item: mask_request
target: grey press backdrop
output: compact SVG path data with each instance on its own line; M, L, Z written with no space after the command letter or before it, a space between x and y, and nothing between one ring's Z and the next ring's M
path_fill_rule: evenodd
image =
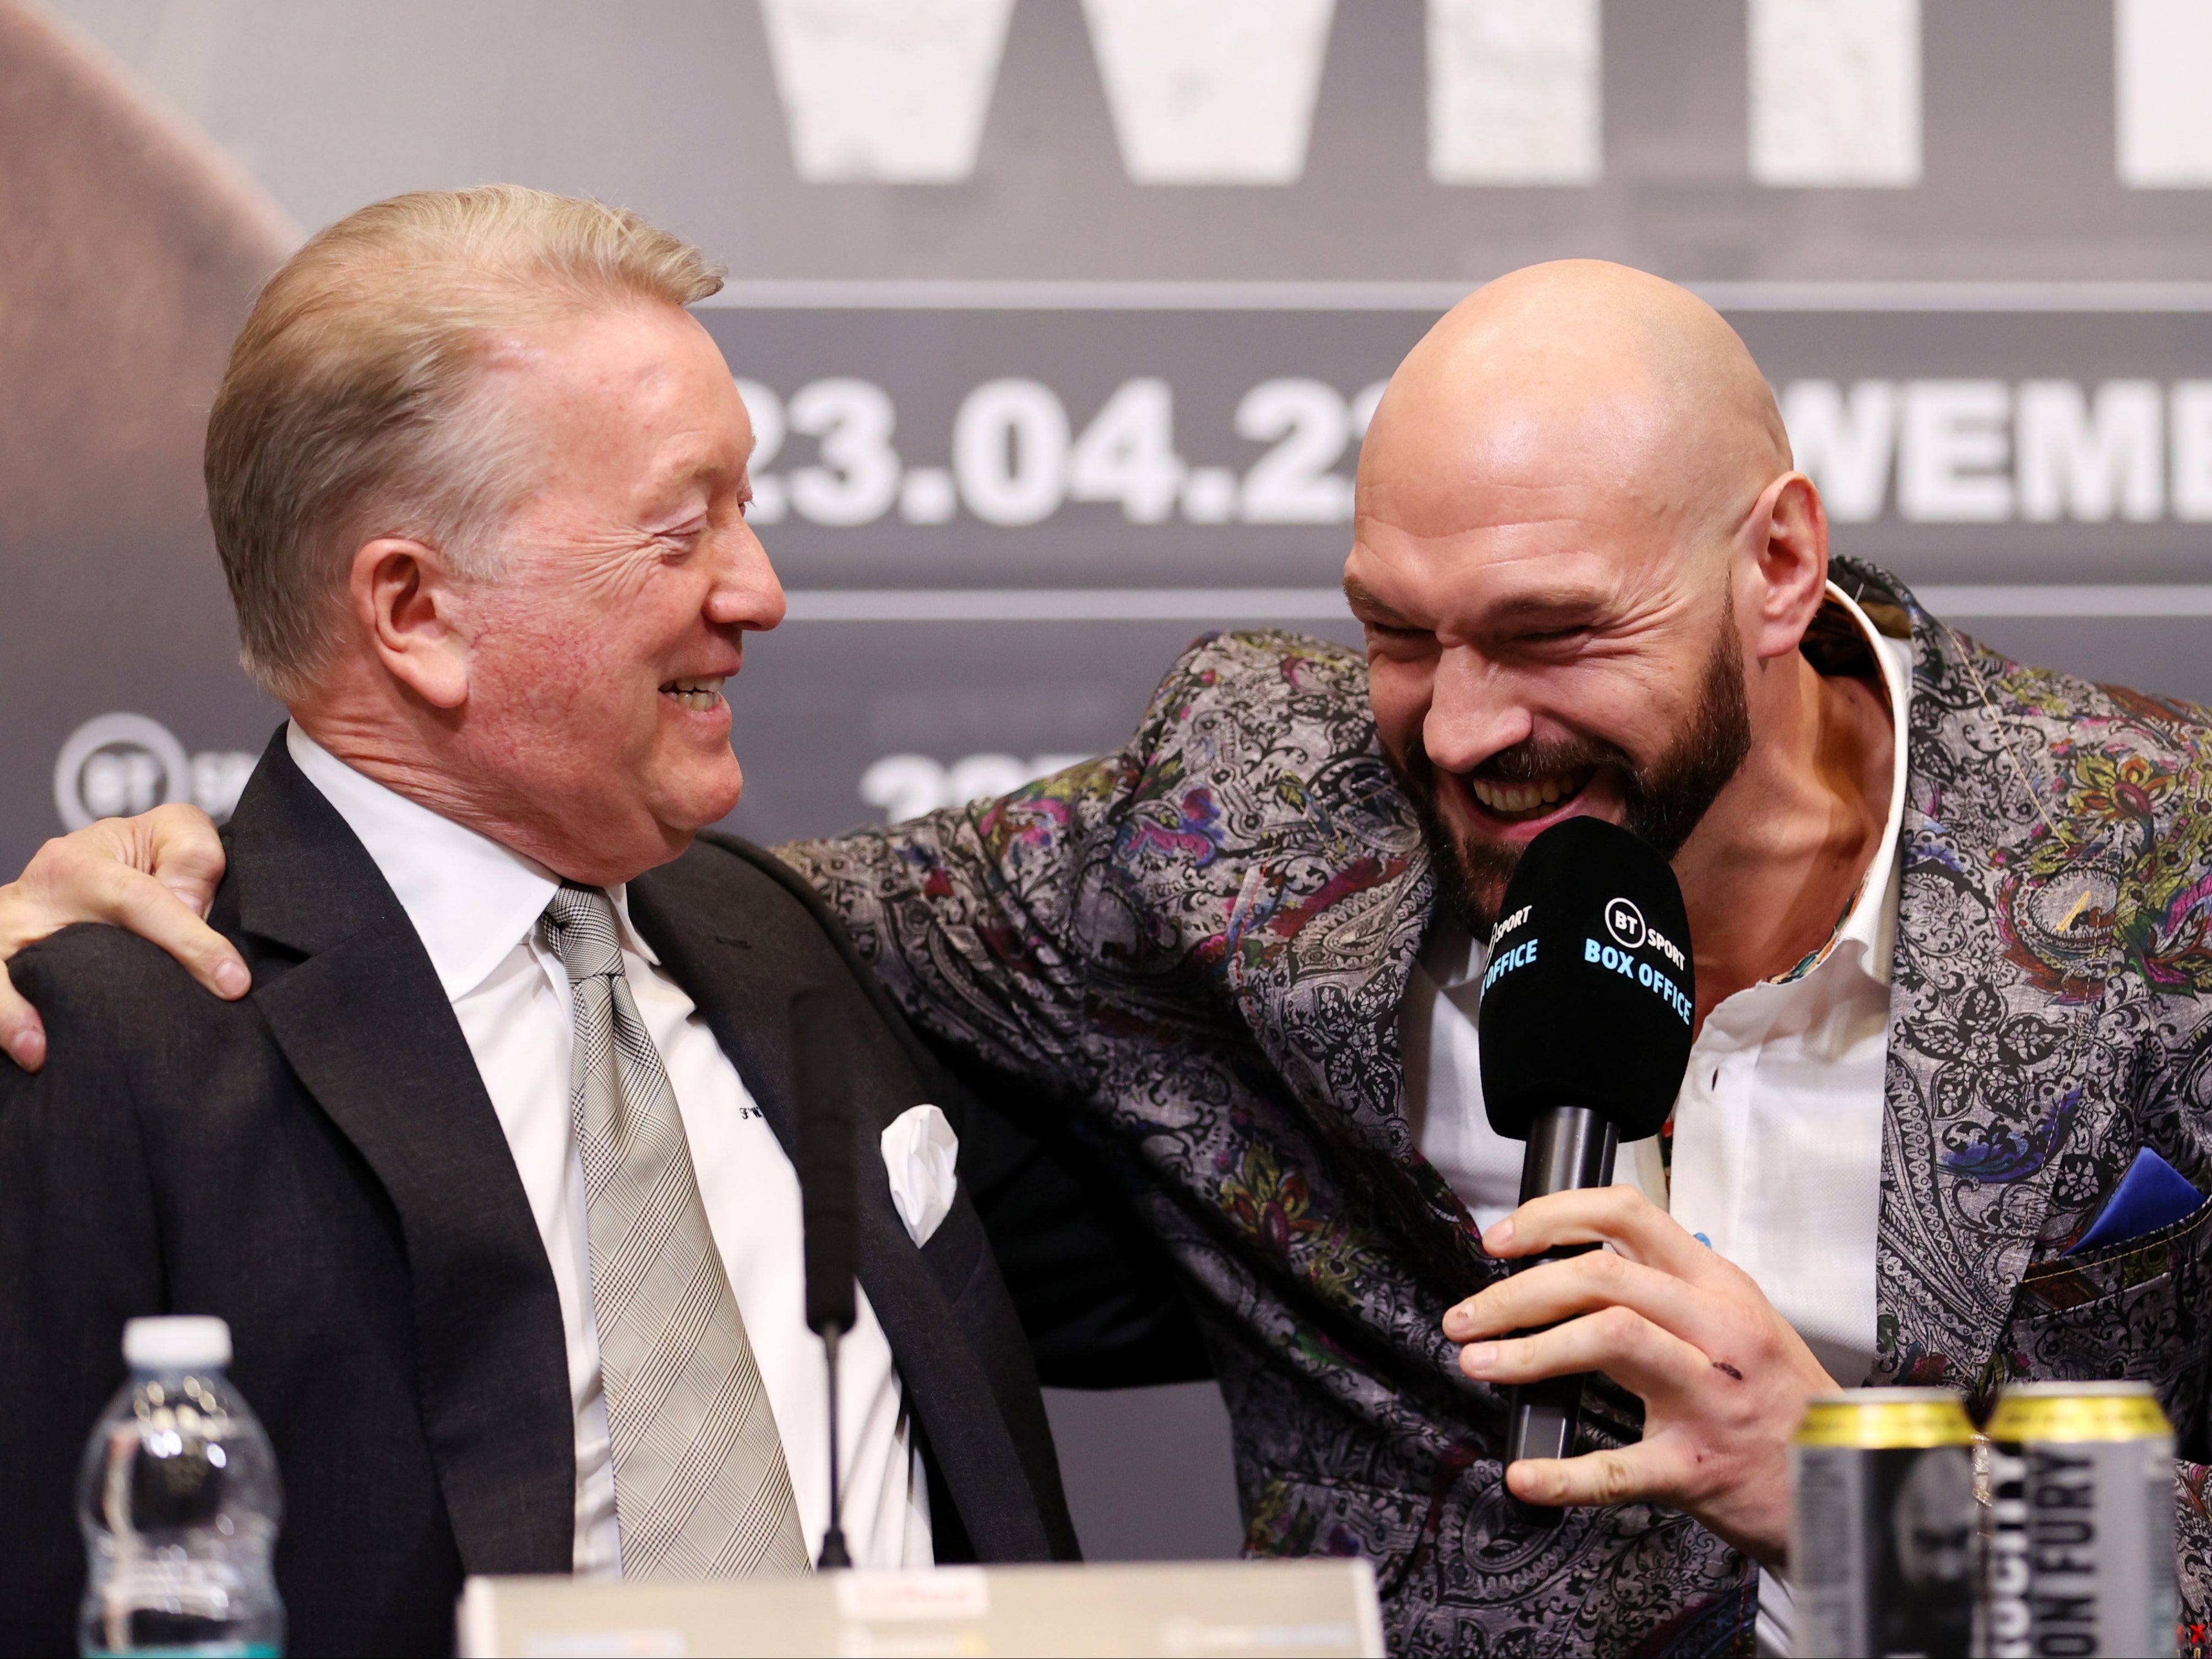
M629 204L726 259L733 281L702 313L741 380L759 432L760 529L792 594L791 621L752 645L732 697L748 787L732 826L768 842L992 793L1127 736L1158 674L1202 629L1257 623L1354 639L1334 595L1360 431L1390 368L1441 308L1485 277L1545 257L1613 257L1699 286L1751 342L1832 508L1838 546L1890 564L1957 623L2029 659L2152 690L2212 700L2212 6L2204 0L0 0L0 366L9 392L0 426L0 866L70 823L176 798L224 811L278 715L243 682L195 488L205 399L253 286L304 231L393 191L504 178ZM1207 1389L1054 1404L1081 1521L1094 1554L1222 1553L1237 1537L1218 1405Z

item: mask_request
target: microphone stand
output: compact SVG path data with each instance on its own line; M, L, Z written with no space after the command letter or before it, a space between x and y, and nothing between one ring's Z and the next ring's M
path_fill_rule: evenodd
M852 1566L841 1523L838 1366L838 1350L842 1328L835 1322L825 1323L820 1332L823 1346L829 1391L828 1430L830 1504L828 1522L816 1566L818 1571Z
M827 1382L830 1504L827 1524L816 1565L818 1570L846 1569L852 1565L842 1526L838 1355L840 1338L854 1328L857 1316L855 1269L858 1194L855 1163L855 1116L848 1061L853 1042L846 1011L832 994L809 988L793 994L789 1009L795 1091L799 1110L795 1163L802 1194L805 1322L823 1340Z
M1586 1107L1559 1106L1537 1115L1530 1127L1519 1202L1555 1192L1607 1185L1612 1180L1618 1143L1613 1121ZM1513 1387L1504 1461L1508 1465L1525 1458L1559 1459L1570 1455L1579 1421L1580 1400L1588 1374L1575 1374ZM1523 1525L1547 1528L1561 1520L1564 1510L1518 1498L1508 1492L1508 1499ZM1585 1253L1595 1244L1562 1246L1515 1263L1512 1273Z

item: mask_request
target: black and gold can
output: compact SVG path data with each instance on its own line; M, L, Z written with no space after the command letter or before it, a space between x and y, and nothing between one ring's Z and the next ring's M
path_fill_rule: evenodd
M1796 1504L1789 1572L1795 1607L1795 1652L1809 1659L1863 1655L1966 1656L1972 1650L1979 1510L1974 1486L1973 1428L1959 1395L1942 1389L1873 1388L1814 1395L1790 1452Z
M1990 1508L1980 1650L1991 1659L2096 1655L2172 1656L2176 1649L2173 1430L2149 1385L2138 1382L2037 1382L2007 1388L1988 1421Z

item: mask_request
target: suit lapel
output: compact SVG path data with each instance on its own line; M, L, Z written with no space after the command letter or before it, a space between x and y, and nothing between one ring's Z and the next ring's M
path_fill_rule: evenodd
M2110 852L2069 822L2045 712L2015 703L1994 659L1981 659L1895 586L1847 567L1838 577L1889 588L1912 625L1915 663L1899 921L1893 969L1877 1269L1877 1381L1978 1387L2002 1334L2014 1292L2046 1229L2064 1151L2103 1141L2120 1091L2098 1085L2094 1022L2111 959L2109 936L2063 937L2095 895Z
M511 1154L465 1041L410 922L351 830L292 763L279 732L231 821L231 867L243 928L304 957L252 995L298 1078L372 1170L398 1212L412 1281L422 1417L464 1565L471 1572L566 1572L573 1556L574 1431L563 1332L555 1282Z
M730 886L706 873L732 856L718 848L702 848L629 884L629 906L634 922L690 996L794 1162L798 1113L788 1040L788 998L804 986L819 986L847 998L856 1036L854 1073L860 1206L856 1274L890 1342L915 1413L927 1436L973 1541L987 1559L1048 1559L1054 1551L1035 1495L1034 1472L1025 1469L1002 1412L1006 1407L951 1297L908 1235L892 1202L878 1137L893 1117L923 1099L918 1083L887 1034L888 1055L870 1042L876 1016L811 918L791 902L775 904L769 922L732 904ZM963 1188L939 1234L947 1243L969 1235L980 1249L981 1231Z

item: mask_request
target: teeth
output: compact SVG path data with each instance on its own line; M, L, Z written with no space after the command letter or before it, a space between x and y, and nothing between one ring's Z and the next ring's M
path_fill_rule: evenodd
M1591 770L1584 769L1525 783L1503 783L1470 777L1468 785L1479 801L1489 811L1504 816L1525 815L1552 805L1577 793L1588 781Z
M720 689L724 682L721 677L678 678L665 684L659 689L685 708L699 712L710 712L720 701Z

